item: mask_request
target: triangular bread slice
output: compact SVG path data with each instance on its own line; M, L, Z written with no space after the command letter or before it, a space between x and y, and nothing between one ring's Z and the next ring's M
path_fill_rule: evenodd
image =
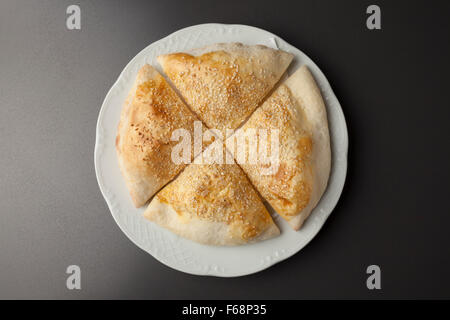
M226 141L230 152L236 157L237 161L261 195L294 229L298 230L319 201L326 188L330 172L331 156L329 132L325 105L320 92L312 75L306 66L303 66L277 88L277 89L235 134ZM278 131L279 146L277 151L275 147L271 164L263 162L259 158L251 163L248 156L250 148L239 151L237 145L239 134L246 139L244 133L248 133L250 129L268 129L267 140L264 148L258 140L258 152L264 152L268 154L272 152L270 137ZM239 158L245 152L245 157Z
M199 121L161 75L150 65L144 65L139 71L135 82L126 100L122 110L116 141L116 148L118 155L119 165L134 204L139 207L145 204L153 194L179 173L187 165L184 163L175 163L171 158L172 148L179 142L171 140L172 132L176 129L185 129L192 135L195 121Z
M201 164L192 163L182 171L177 178L167 185L154 196L144 214L146 218L171 231L178 235L197 242L209 245L239 245L264 240L279 235L279 230L253 187L237 164L208 164L204 162Z
M272 49L261 45L250 46L239 43L221 43L194 50L189 53L175 53L158 56L158 61L167 75L181 94L189 106L208 127L222 130L227 128L235 129L253 112L282 76L293 58L292 54L279 50Z

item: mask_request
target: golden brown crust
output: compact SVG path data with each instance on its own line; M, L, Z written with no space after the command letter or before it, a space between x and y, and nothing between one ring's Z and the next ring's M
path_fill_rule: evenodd
M171 159L172 147L179 142L170 140L172 131L181 127L193 133L193 122L197 119L158 72L149 65L145 65L139 72L136 82L124 106L121 117L116 143L120 166L134 203L137 207L141 206L157 191L177 174L185 165L181 164L175 164Z
M220 244L229 245L246 243L275 236L279 233L268 212L242 170L235 164L191 164L173 181L166 186L155 196L145 214L147 218L153 221L163 221L164 226L179 234L186 236L195 241L210 244ZM168 222L169 218L157 218L161 213L162 204L169 206L171 212L176 212L176 221ZM215 229L217 234L209 234L207 228Z
M308 204L303 210L289 220L289 224L295 229L298 230L306 219L317 205L325 191L327 186L331 168L331 149L326 107L319 88L313 76L305 65L300 68L290 77L286 80L285 85L289 87L293 96L301 108L308 122L313 142L313 148L310 157L313 186Z
M258 163L254 164L248 163L248 149L246 149L247 155L244 163L239 164L260 193L283 218L289 220L307 205L310 198L312 187L310 155L312 150L312 138L304 115L286 85L281 85L250 118L240 130L244 131L251 128L256 129L266 129L270 132L274 129L279 130L279 164L277 170L272 174L265 175L261 173L267 164ZM269 136L267 145L270 145Z
M236 134L227 140L227 146L233 146L239 133L252 128L257 129L279 130L279 166L273 174L261 174L267 165L259 163L254 164L248 163L248 151L246 149L247 157L239 163L253 184L260 193L282 217L288 221L294 229L298 230L319 201L326 187L330 171L331 156L327 118L325 106L319 90L312 76L307 68L303 66L281 85L277 89L249 119ZM230 150L235 155L237 150Z
M292 59L292 55L283 51L271 49L263 46L247 46L237 43L221 44L208 48L201 49L200 52L205 52L197 56L184 53L177 53L160 56L158 60L163 67L164 71L181 93L185 100L191 108L204 122L209 127L221 130L225 128L235 129L250 115L278 81L287 68ZM210 49L216 51L206 52Z

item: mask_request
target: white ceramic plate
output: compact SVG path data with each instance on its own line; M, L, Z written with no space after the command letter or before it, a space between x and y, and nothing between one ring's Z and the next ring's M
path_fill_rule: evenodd
M346 176L348 140L346 124L341 107L326 78L317 66L302 52L271 33L254 27L242 25L204 24L182 29L148 46L129 62L107 94L100 111L97 124L95 154L95 166L98 182L102 193L116 222L124 233L138 246L169 267L191 274L229 277L246 275L260 271L297 253L316 235L335 206L341 194ZM285 221L275 215L274 218L281 231L281 236L255 244L232 247L216 247L203 245L181 238L143 218L144 208L136 209L132 203L119 169L115 148L115 137L123 102L130 89L139 68L146 63L151 64L161 71L156 59L159 54L184 51L219 42L241 42L245 44L263 44L293 53L295 57L288 71L289 75L300 66L306 64L316 78L326 103L330 129L332 152L332 170L327 190L319 203L300 231L293 231Z

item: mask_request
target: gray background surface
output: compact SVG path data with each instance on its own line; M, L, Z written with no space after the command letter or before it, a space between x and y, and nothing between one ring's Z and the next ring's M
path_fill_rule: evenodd
M212 298L216 299L243 298L450 298L450 245L448 193L450 177L448 76L450 69L448 2L376 2L382 8L382 31L368 31L365 26L367 1L176 1L25 1L1 0L0 8L0 298ZM310 56L325 73L342 105L348 124L350 137L349 172L341 200L319 235L297 255L269 269L254 275L231 279L192 276L169 269L130 242L114 222L97 186L93 157L97 116L104 97L128 61L149 44L183 27L206 22L239 23L260 27L278 35ZM367 291L365 269L369 264L379 264L382 270L382 291ZM82 272L82 291L67 291L65 268L71 264L80 265ZM71 4L81 5L82 31L68 31L65 25L66 9Z

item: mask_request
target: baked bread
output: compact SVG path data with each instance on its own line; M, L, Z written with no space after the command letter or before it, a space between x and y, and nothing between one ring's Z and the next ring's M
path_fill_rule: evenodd
M319 90L313 77L306 66L303 66L282 84L276 90L236 133L227 139L227 146L252 183L263 197L294 229L298 230L317 204L326 188L330 172L331 157L329 133L325 106ZM245 157L239 159L238 136L250 129L267 129L269 132L265 146L270 150L262 150L261 140L258 145L258 152L265 152L268 156L272 152L278 151L278 164L259 161L251 163L249 156L250 149L244 149ZM278 130L279 142L278 150L270 148L269 137ZM269 165L274 171L267 172Z
M221 43L194 50L190 53L175 53L158 56L158 61L166 74L181 94L189 106L208 127L222 130L226 128L235 129L254 111L263 99L271 90L283 74L292 60L293 55L284 51L272 49L261 45L249 46L238 43Z
M171 158L172 148L179 142L171 140L173 130L181 128L186 129L192 134L195 120L199 121L183 102L166 81L151 65L145 65L139 71L135 82L126 100L122 110L116 141L116 147L120 168L136 208L142 206L163 186L172 179L185 167L185 163L176 164ZM194 157L193 153L189 161Z
M267 210L245 175L237 164L207 164L203 161L202 165L194 163L184 169L177 178L166 186L153 198L144 214L145 217L161 226L170 230L176 234L200 243L211 245L239 245L268 239L278 235L279 231Z
M331 152L326 109L318 87L307 67L303 66L274 90L292 59L292 54L262 46L248 46L237 43L223 43L183 53L163 55L157 58L165 73L175 86L175 91L153 67L146 65L139 70L136 80L123 106L116 141L119 165L135 206L141 207L154 195L144 214L146 218L185 238L208 245L238 245L276 237L280 232L261 200L260 195L295 229L299 229L319 201L327 186L331 163ZM188 160L180 163L173 160L173 153L179 143L173 136L174 130L183 129L193 138L195 124L200 119L211 129L209 133L225 139L228 151L223 148L222 141L217 141L204 150L193 146L194 141L189 140L190 150ZM256 131L258 155L265 154L271 162L249 162L250 149L239 149L243 144L239 137L249 131L267 129L268 137ZM211 151L227 162L210 163ZM227 138L225 129L235 129L242 125L232 136ZM271 145L275 136L278 143L276 147Z

